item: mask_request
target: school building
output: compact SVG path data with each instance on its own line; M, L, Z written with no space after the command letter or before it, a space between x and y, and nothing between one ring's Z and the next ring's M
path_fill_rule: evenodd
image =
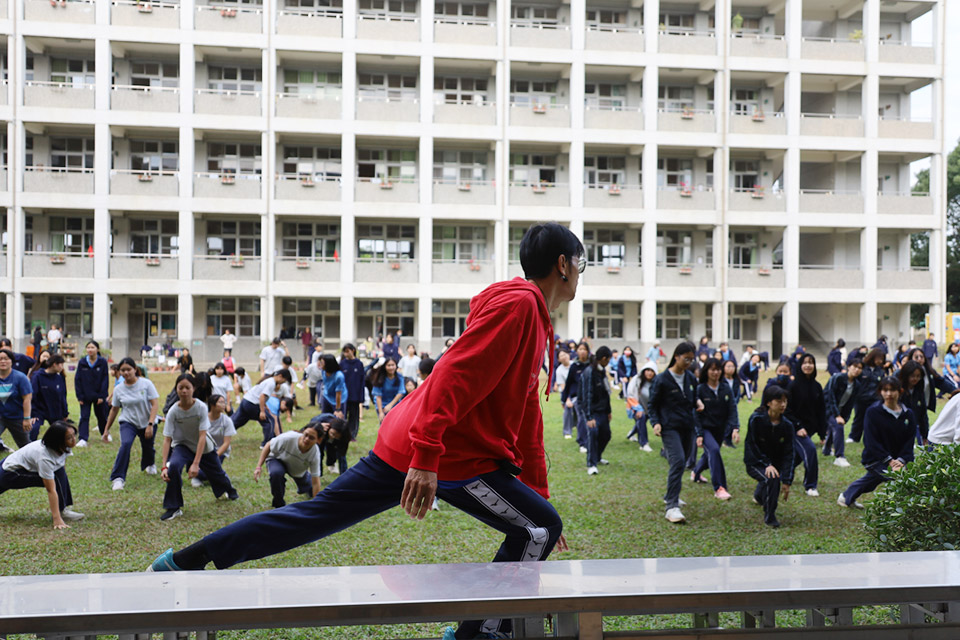
M34 324L61 323L77 342L94 337L119 356L167 337L191 347L200 363L219 358L222 329L236 332L241 363L281 331L308 326L330 346L396 329L430 352L463 330L471 296L493 281L521 275L517 247L526 227L534 221L560 220L583 238L589 262L577 300L561 308L554 319L558 334L643 351L658 337L668 345L684 337L756 343L775 354L800 342L819 350L838 337L869 344L882 332L896 343L908 338L910 304L929 305L930 317L942 323L945 295L944 0L217 0L0 0L3 193L2 324L22 348ZM920 166L930 166L930 188L915 192L913 175ZM925 242L930 248L921 260L911 250Z

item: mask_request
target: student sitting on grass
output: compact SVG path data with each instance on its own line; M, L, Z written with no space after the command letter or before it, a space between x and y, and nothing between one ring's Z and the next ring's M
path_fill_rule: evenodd
M761 405L749 418L748 429L744 442L744 460L747 472L757 483L753 498L754 502L764 507L764 523L776 529L780 526L776 513L781 492L784 500L788 499L794 472L794 425L783 416L787 406L788 392L778 385L768 385L763 391Z

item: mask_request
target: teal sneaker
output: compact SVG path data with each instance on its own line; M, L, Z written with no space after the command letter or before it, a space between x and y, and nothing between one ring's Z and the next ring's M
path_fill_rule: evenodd
M173 560L173 552L172 548L168 548L165 552L158 556L146 570L148 572L175 571L182 571L182 569L175 564Z
M493 640L506 639L512 637L508 634L497 632L482 632L475 636L474 640ZM445 629L441 640L456 640L455 634L456 630L454 627L447 626Z

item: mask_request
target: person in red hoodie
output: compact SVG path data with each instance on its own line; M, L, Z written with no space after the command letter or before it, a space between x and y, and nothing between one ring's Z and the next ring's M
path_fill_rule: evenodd
M278 553L315 541L400 504L410 517L420 520L430 511L435 495L506 535L493 561L544 561L554 547L565 550L561 519L549 501L542 418L539 401L540 372L554 333L549 313L574 298L585 263L583 244L570 230L556 223L531 225L520 244L520 260L526 277L493 284L472 299L465 331L436 364L431 376L383 419L373 451L312 499L246 517L209 535L185 549L161 553L148 570L200 570L211 562L219 569ZM509 630L509 621L465 621L444 636L464 640ZM489 359L489 353L506 354L505 358Z

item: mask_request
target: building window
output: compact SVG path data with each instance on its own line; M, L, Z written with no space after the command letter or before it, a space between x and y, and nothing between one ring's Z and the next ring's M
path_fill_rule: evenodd
M415 183L417 174L417 150L402 150L398 149L384 150L358 149L357 153L358 165L358 180L363 181L384 181L408 183Z
M692 188L693 176L693 163L692 159L671 158L658 158L658 187L662 190L669 190L688 189Z
M743 304L731 303L729 306L730 313L728 321L728 331L730 339L735 340L756 341L758 331L758 309L756 304Z
M523 5L511 5L511 16L514 23L540 27L556 28L558 24L558 11L556 7L535 6Z
M235 92L239 91L253 93L259 93L262 89L262 73L260 68L256 67L222 66L210 66L208 72L208 88L220 93Z
M209 173L243 175L260 175L262 171L261 144L233 143L221 143L209 142L208 146L207 169Z
M57 168L65 168L87 172L94 169L94 138L78 138L50 137L51 157L51 166Z
M206 336L221 336L224 330L228 329L237 336L246 337L260 336L260 299L256 297L246 297L244 298L207 298L207 319Z
M586 156L584 160L585 183L588 188L603 188L613 185L623 185L626 181L626 158L621 156Z
M289 12L327 14L342 14L343 8L342 0L284 0L284 6Z
M457 338L466 330L466 319L469 313L469 301L436 300L432 301L432 338Z
M704 334L707 338L712 340L713 314L713 306L710 304L704 304L704 308L705 328Z
M584 231L584 242L587 262L591 265L600 265L608 267L622 267L625 263L626 252L625 241L625 231L616 229L589 229Z
M509 262L514 263L519 263L520 259L519 253L520 251L520 244L526 232L526 228L513 226L509 228L509 240L508 244L509 256Z
M759 162L755 160L734 160L732 163L732 174L734 191L741 192L753 191L759 184Z
M396 73L388 74L358 73L358 95L360 100L380 100L406 102L415 102L419 96L417 85L417 75Z
M657 266L675 266L688 265L692 263L692 235L690 231L676 230L667 230L659 229L657 236Z
M76 87L92 86L96 84L95 63L94 59L72 59L50 58L51 74L50 78L51 82L64 84Z
M660 13L659 20L662 29L668 34L675 33L679 33L683 34L694 30L694 14L684 13Z
M601 31L613 31L626 28L628 15L626 11L605 9L586 9L586 27L588 30Z
M433 261L438 262L466 262L483 261L487 259L487 234L488 228L484 226L468 226L434 225L433 230Z
M131 66L131 85L139 87L164 87L175 88L179 86L179 65L175 62L144 62L132 61Z
M416 0L359 0L359 14L379 17L383 17L389 19L403 19L408 20L412 18L416 18L418 14L418 4Z
M457 151L435 150L434 155L433 177L435 182L446 184L459 184L484 183L487 178L487 169L488 151Z
M48 323L57 324L66 335L87 337L92 336L93 296L49 296L48 301Z
M516 153L510 155L510 184L517 186L523 186L531 184L543 184L552 185L556 183L557 173L557 156L553 154L536 154Z
M691 304L666 303L657 303L657 338L662 339L688 339L691 331Z
M690 86L673 86L661 84L658 88L658 107L661 111L672 112L679 112L694 108L694 88Z
M259 222L247 221L242 222L210 220L207 224L207 256L232 256L239 255L249 257L259 257L261 253L261 231Z
M413 336L414 332L416 301L412 300L357 300L358 334L376 336L389 334L396 334L399 330L406 336Z
M340 301L336 299L284 299L281 303L281 322L284 333L289 336L295 336L305 328L309 327L315 339L319 340L328 339L336 339L340 337Z
M516 106L549 105L558 105L558 82L548 80L511 80L510 90L511 94L511 103Z
M413 261L415 257L415 245L416 229L415 225L380 224L374 225L362 224L357 226L358 246L358 260L364 262L380 262Z
M611 110L621 110L626 106L627 84L595 83L585 83L585 104L588 109Z
M73 217L51 216L49 222L51 250L58 253L82 254L93 250L94 236L94 219L90 217Z
M752 232L731 232L730 237L730 266L733 268L748 268L757 264L758 260L758 252L759 246L757 234Z
M488 91L489 81L485 78L453 77L445 77L437 76L434 82L434 88L435 104L482 105L486 104L488 100Z
M342 93L342 74L338 72L332 72L320 70L311 70L283 69L283 93L289 95L323 97L339 97Z
M622 339L624 335L623 327L624 323L624 304L609 302L585 302L583 306L584 320L584 335L592 339Z
M168 255L173 256L178 255L178 221L174 219L141 219L135 218L130 220L130 252L134 254L149 255Z
M473 23L485 23L489 22L489 3L453 2L435 2L435 11L436 21L440 22L470 24Z
M338 224L299 222L283 222L282 227L282 257L310 258L316 260L331 261L339 258L340 228Z
M342 175L341 150L337 148L283 145L283 176L295 176L299 179L306 178L312 178L318 181L333 180L339 181Z
M135 171L156 172L176 172L178 168L178 141L160 141L130 140L130 161L131 169Z
M165 297L130 297L129 302L129 311L133 313L142 313L144 326L143 337L156 338L163 336L173 339L177 334L177 298L172 296ZM131 341L140 337L131 335Z
M759 103L759 91L752 89L734 89L732 97L732 112L737 115L752 115L760 110Z

